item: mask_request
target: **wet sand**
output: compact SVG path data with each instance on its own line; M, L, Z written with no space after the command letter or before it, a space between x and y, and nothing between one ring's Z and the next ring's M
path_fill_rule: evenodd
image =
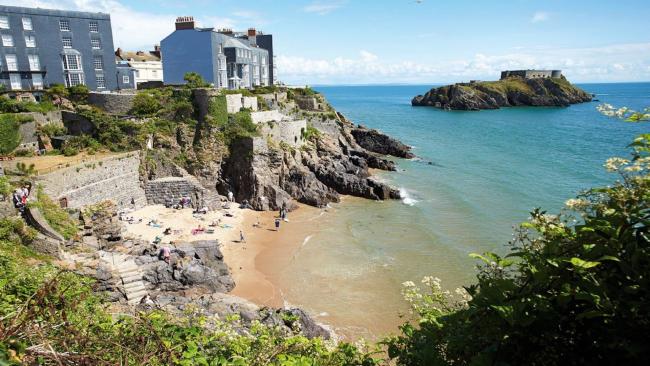
M314 229L308 223L321 215L322 210L301 204L298 209L288 214L289 222L281 221L280 227L277 232L274 224L279 212L253 212L243 220L242 229L247 243L231 243L223 247L223 251L225 260L231 268L236 287L232 292L233 295L240 296L258 304L276 307L290 306L283 295L279 282L280 273L293 259L295 253ZM292 304L299 307L301 304Z

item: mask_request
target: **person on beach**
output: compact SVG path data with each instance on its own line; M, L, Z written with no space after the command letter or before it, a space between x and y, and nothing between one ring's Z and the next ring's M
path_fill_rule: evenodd
M246 242L244 236L243 231L240 230L240 243L244 243Z
M233 192L232 191L228 191L227 196L228 194L228 200L229 202L233 202L234 198Z
M279 231L280 225L280 219L276 219L275 221L275 225L276 231Z

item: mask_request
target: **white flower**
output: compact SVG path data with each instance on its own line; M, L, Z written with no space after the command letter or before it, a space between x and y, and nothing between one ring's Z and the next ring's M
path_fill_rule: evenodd
M415 287L415 284L411 281L406 281L402 283L402 286L406 288L410 288Z
M589 205L589 201L582 199L570 199L565 202L565 207L571 210L581 210L585 208Z
M617 171L624 165L628 164L629 160L621 158L615 157L611 158L608 158L604 165L604 166L608 171L613 172Z

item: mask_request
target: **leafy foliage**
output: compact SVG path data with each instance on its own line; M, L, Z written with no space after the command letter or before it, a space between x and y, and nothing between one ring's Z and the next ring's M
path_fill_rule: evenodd
M186 82L186 87L190 89L201 88L209 87L211 85L205 81L201 75L195 72L189 72L184 74L184 79Z
M40 112L44 113L55 109L54 105L50 101L45 101L38 103L33 102L29 101L21 101L10 99L5 96L0 96L0 113L10 113L33 112Z
M225 95L221 95L210 98L208 106L208 113L210 117L210 121L211 125L218 127L222 127L226 125L228 121L227 103Z
M464 288L472 300L453 303L451 296L434 286L427 293L411 296L415 301L414 309L419 317L418 325L406 324L401 327L402 335L387 340L390 355L403 365L431 365L534 364L553 365L576 364L640 364L650 356L647 340L650 336L650 314L646 311L650 299L650 240L647 233L650 220L650 159L647 148L650 144L649 136L641 136L633 144L633 156L631 160L616 158L609 159L605 165L608 170L620 174L620 180L610 187L592 189L567 202L567 210L556 216L537 209L531 213L531 219L519 227L511 244L512 250L505 258L492 253L473 256L485 262L477 276L477 284ZM572 213L580 214L578 220Z
M0 154L8 154L17 148L20 143L21 139L19 129L20 124L16 117L16 115L12 114L0 114Z
M131 112L138 116L149 116L154 114L158 112L162 107L160 100L153 95L145 91L137 94L134 98L133 102L133 106Z

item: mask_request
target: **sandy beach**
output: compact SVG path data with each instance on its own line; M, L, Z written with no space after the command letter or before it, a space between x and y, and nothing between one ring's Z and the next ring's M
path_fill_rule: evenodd
M177 210L177 209L166 208L162 205L155 205L147 206L135 211L124 214L123 216L133 218L133 223L126 223L127 233L133 237L152 242L158 237L162 244L170 244L173 248L173 243L184 243L201 240L217 240L222 244L232 243L239 240L239 231L246 217L254 211L240 209L237 204L232 204L231 208L217 211L211 211L206 214L193 214L191 208ZM171 228L171 234L167 235L163 233L167 228ZM206 230L200 232L193 232L200 227Z
M298 209L288 214L289 221L281 221L280 228L277 232L274 225L275 220L278 216L278 212L261 212L249 211L242 223L242 230L246 238L246 243L233 243L226 245L222 248L225 260L231 268L236 287L231 294L245 298L258 304L276 307L282 307L288 305L278 284L278 276L283 268L293 259L295 253L302 245L314 229L306 224L315 218L319 217L323 210L304 205L300 205Z

